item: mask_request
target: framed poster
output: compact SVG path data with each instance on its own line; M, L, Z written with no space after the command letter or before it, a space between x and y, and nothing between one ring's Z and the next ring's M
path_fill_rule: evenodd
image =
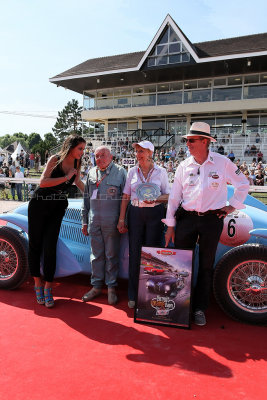
M142 247L137 302L135 312L134 321L138 323L146 323L171 326L173 327L190 329L192 280L193 270L193 251L176 249L146 247Z

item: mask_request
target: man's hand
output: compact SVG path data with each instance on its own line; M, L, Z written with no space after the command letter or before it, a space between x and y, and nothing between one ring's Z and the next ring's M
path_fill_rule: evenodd
M122 234L127 232L128 230L125 224L125 221L123 220L119 220L117 226L118 231Z
M228 214L232 213L235 209L235 208L229 205L230 206L226 206L222 208L221 209L217 214L218 217L221 218L225 218Z
M175 232L174 227L168 227L168 228L165 234L165 247L167 247L169 243L169 242L171 239L174 244Z
M82 225L82 231L83 235L88 236L89 235L88 232L88 225L86 224L87 225Z

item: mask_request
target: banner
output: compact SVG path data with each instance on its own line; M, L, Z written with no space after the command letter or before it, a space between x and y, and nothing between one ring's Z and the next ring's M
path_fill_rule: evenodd
M191 309L191 305L193 250L182 250L163 248L142 247L139 280L137 305L135 311L134 321L138 323L147 323L184 328L190 329Z

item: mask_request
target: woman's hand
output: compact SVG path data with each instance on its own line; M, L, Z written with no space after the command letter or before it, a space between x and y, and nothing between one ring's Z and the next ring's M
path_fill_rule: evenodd
M77 169L73 168L71 168L66 176L67 180L69 180L74 176L72 175L77 175L77 171L78 173Z
M155 202L155 200L143 200L144 203L149 204L154 204Z

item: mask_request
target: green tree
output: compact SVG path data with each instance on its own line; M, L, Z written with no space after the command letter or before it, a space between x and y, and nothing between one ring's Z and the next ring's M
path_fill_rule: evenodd
M8 145L12 143L11 138L12 137L8 134L4 135L4 136L0 138L0 146L2 149L8 146Z
M81 117L82 107L80 107L77 100L73 99L72 101L69 101L62 111L58 112L58 117L56 123L52 129L57 139L58 139L61 144L67 136L71 134L75 134L82 135Z
M50 150L58 145L58 141L57 140L52 133L46 133L44 136L44 143L46 150Z
M28 137L26 141L29 149L31 150L34 145L40 143L42 140L41 136L38 133L34 132L32 133L28 136Z

